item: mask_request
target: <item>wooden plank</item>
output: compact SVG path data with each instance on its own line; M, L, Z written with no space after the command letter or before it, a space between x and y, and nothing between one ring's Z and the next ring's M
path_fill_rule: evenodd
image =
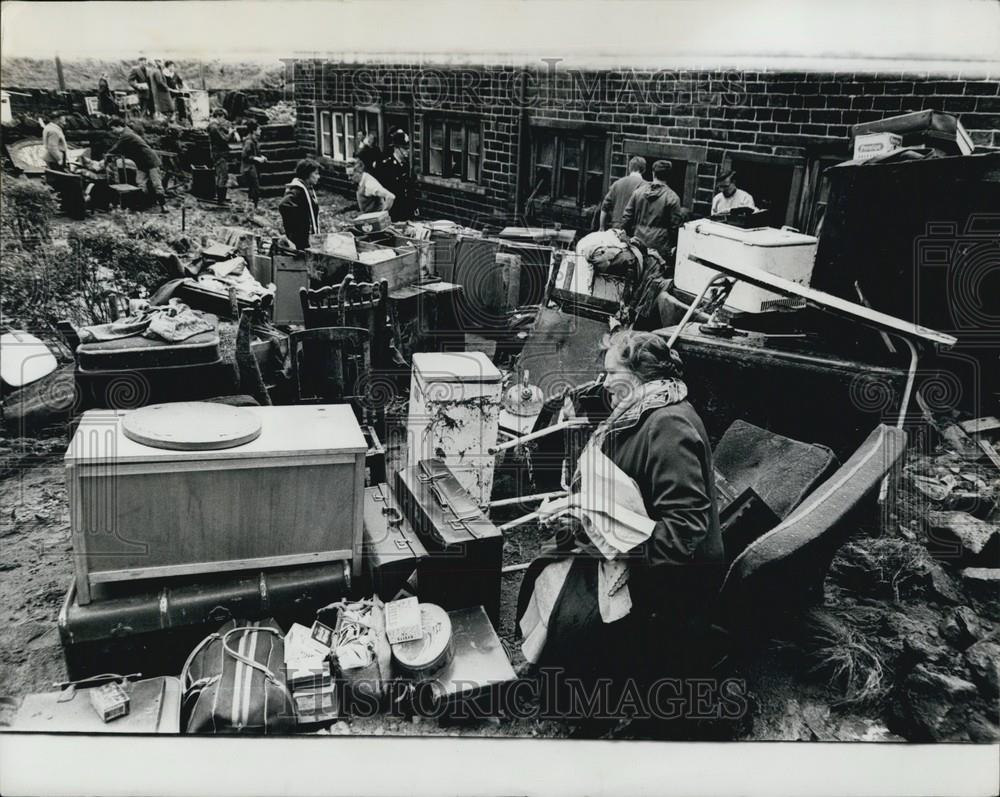
M720 273L754 285L786 295L803 299L812 306L875 328L899 334L909 338L915 338L947 348L954 346L958 342L956 337L912 323L844 299L791 281L751 266L731 264L725 265L711 262L698 257L690 256L691 260Z
M989 441L980 438L977 442L979 446L995 466L1000 470L1000 454L996 449Z
M365 470L365 455L358 455L355 466L355 483L361 487L355 490L353 510L353 524L354 530L352 556L352 576L356 578L360 577L363 561L363 521Z
M330 561L342 561L351 559L353 552L346 549L329 551L234 560L219 561L102 571L90 574L91 583L111 583L151 578L163 578L256 569L313 564Z
M1000 430L1000 419L992 416L988 416L963 422L958 425L968 434L972 435L985 433Z

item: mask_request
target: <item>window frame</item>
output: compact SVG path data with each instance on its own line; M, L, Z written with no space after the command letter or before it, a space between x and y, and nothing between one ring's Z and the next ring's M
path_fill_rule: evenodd
M581 211L599 206L608 189L611 143L611 138L607 131L578 125L564 126L533 124L530 131L530 160L532 171L529 195L533 195L536 188L535 176L539 168L551 169L550 188L548 193L534 198L558 205L573 207ZM589 175L598 173L589 168L590 156L595 149L599 154L603 169L599 195L592 204L587 202L586 191ZM577 173L576 197L563 194L563 169ZM576 141L578 161L576 167L568 167L563 163L569 141ZM553 143L551 165L540 161L542 139L551 136Z
M734 165L734 161L752 162L766 166L792 168L789 188L789 195L786 209L785 218L781 223L799 229L798 222L799 212L806 167L806 158L802 156L771 155L742 151L727 153L724 157L719 174L723 174L731 170L737 170L737 184L739 185L738 173L740 168Z
M627 175L628 161L632 156L640 156L646 159L649 166L657 160L683 161L687 164L685 172L683 193L679 196L682 207L693 208L697 199L698 177L698 166L707 162L708 155L706 146L678 145L636 140L625 140L623 147L626 162L625 167Z
M316 119L317 152L320 157L328 159L338 163L350 163L354 156L355 147L354 132L355 117L350 109L325 108L316 108ZM324 136L329 135L330 147L325 147ZM324 124L328 124L329 134L324 133ZM338 119L340 132L338 133Z
M481 185L483 157L483 117L451 114L424 114L422 122L422 158L423 174L434 178L476 185ZM470 156L476 159L476 175L469 175L469 165L470 152L469 145L470 133L475 133L478 140L478 151ZM441 172L432 171L430 156L432 150L440 152ZM432 130L435 126L442 129L442 147L432 146ZM461 151L455 151L453 147L452 133L461 131ZM452 161L456 155L459 165L458 174L452 172Z

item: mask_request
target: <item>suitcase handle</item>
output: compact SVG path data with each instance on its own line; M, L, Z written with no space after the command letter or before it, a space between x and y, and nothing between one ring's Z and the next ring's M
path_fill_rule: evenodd
M395 507L388 507L388 506L382 509L382 513L386 516L387 525L392 526L398 526L402 524L403 516L401 512Z
M242 626L227 631L222 637L222 645L225 652L234 658L240 661L247 666L257 670L265 675L267 679L274 683L279 683L278 679L272 671L267 667L241 654L235 650L228 646L228 638L235 633L240 632L252 631L257 632L268 632L280 636L284 636L275 629L264 626L260 627L254 626Z

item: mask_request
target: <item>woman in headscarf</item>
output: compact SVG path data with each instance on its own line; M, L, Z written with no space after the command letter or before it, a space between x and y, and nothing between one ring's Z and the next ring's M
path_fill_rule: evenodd
M688 400L680 360L661 335L622 329L605 340L605 387L613 411L600 423L581 454L567 497L545 503L539 512L556 535L527 572L521 587L517 614L525 657L533 666L558 668L563 675L589 685L606 678L618 688L605 693L608 704L591 708L613 716L625 678L641 684L685 669L685 658L707 625L707 608L723 576L723 546L718 524L711 450L703 423Z

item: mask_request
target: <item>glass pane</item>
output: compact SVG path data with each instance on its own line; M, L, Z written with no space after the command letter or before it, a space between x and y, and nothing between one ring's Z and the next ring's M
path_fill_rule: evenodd
M452 152L456 152L461 156L464 146L464 129L460 127L449 126L449 145Z
M332 156L337 160L343 160L344 146L344 115L340 113L334 113L332 116L334 135L334 146Z
M429 160L428 173L435 175L441 175L443 163L442 153L441 149L431 147L428 152Z
M470 155L479 155L479 133L478 129L469 128L468 133L468 151Z
M538 167L536 170L535 184L531 187L537 197L549 196L552 191L552 168Z
M467 168L466 179L473 182L478 182L479 170L479 157L475 155L470 154L467 159Z
M587 163L587 171L604 172L604 143L597 140L588 140L586 143Z
M565 138L562 143L562 166L577 169L580 165L580 139L576 138Z
M599 203L603 196L603 174L598 174L590 172L586 176L584 203L586 205L591 205Z
M461 150L450 149L448 152L448 159L447 157L448 168L446 176L453 177L461 177L462 158L463 156Z
M579 171L562 167L560 179L561 184L559 196L563 198L577 199L579 180Z
M444 125L440 122L432 122L430 128L430 146L442 149L444 145Z
M352 114L344 114L345 130L345 160L353 158L356 144L355 129L355 120Z
M554 138L550 135L546 134L542 134L537 141L536 165L550 167L554 166Z

